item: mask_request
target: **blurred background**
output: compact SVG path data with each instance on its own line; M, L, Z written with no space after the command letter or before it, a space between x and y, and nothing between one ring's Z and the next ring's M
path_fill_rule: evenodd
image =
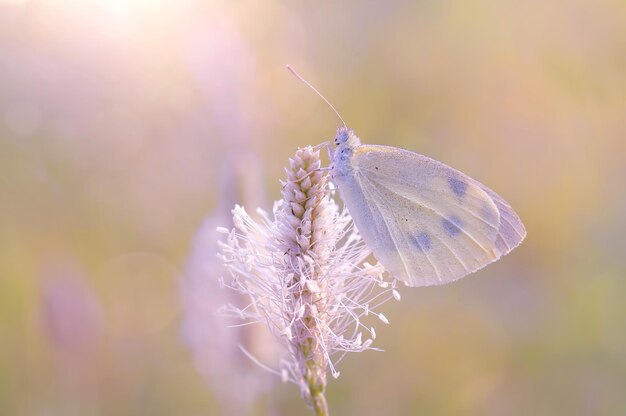
M219 292L196 282L219 276L210 233L236 201L268 208L279 195L283 169L296 147L331 139L339 122L322 101L284 69L288 62L326 95L364 142L402 147L434 157L484 182L510 202L528 227L528 237L522 246L499 262L459 282L443 287L402 290L403 300L381 308L392 324L378 327L377 346L387 351L349 355L340 365L341 377L328 383L328 398L332 415L624 415L626 409L626 259L623 241L626 225L626 3L619 1L372 1L314 2L143 0L0 0L0 413L7 415L131 415L308 414L296 387L271 378L261 389L228 390L229 380L261 378L241 354L227 361L232 344L207 309ZM250 406L229 410L228 406L251 391ZM199 279L182 279L191 270Z

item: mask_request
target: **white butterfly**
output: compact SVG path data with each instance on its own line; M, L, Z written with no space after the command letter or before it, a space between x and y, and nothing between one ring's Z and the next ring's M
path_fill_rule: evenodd
M444 164L414 152L387 146L363 145L353 131L344 126L338 129L335 139L336 148L332 160L332 177L358 230L378 261L395 277L410 286L424 286L444 284L461 278L498 259L520 244L526 235L525 228L512 208L497 194L479 182Z
M520 219L505 200L481 183L442 163L413 152L393 147L374 145L362 145L359 138L347 126L335 108L319 91L287 65L287 69L308 86L326 102L343 123L335 137L336 150L331 155L333 180L358 230L378 261L395 277L410 286L426 286L443 284L457 280L493 262L517 247L526 236L526 231Z

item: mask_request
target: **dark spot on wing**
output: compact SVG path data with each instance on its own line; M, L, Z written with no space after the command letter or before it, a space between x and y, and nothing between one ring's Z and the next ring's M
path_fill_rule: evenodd
M444 218L442 221L442 225L444 229L449 236L453 237L461 233L462 221L456 216L454 215L448 218Z
M454 194L460 198L464 196L467 191L468 185L467 183L459 179L450 177L452 178L448 178L448 182L451 190L452 190Z
M416 245L420 250L425 251L429 250L431 247L431 239L429 234L425 232L423 232L414 237L414 241Z

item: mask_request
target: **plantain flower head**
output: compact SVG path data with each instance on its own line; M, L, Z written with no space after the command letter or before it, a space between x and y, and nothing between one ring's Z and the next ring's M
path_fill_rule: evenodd
M285 349L278 368L273 371L299 386L302 396L318 415L327 414L327 407L324 393L327 381L327 369L335 377L340 376L336 366L346 353L374 349L375 330L362 322L366 316L371 315L388 324L387 318L377 311L378 306L393 297L400 299L394 283L384 280L382 266L364 262L371 253L354 227L348 212L341 210L331 197L327 171L320 169L319 151L310 146L297 151L286 170L287 178L282 184L282 199L275 202L272 215L260 211L261 221L254 221L243 207L237 205L233 211L234 229L219 228L221 232L227 235L221 245L221 257L230 275L223 282L225 286L247 296L249 304L242 308L235 305L225 305L222 311L224 315L266 325Z

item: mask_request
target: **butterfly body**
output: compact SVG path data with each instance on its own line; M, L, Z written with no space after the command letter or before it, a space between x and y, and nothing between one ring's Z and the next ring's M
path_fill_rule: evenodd
M448 283L475 271L496 260L520 244L526 233L523 225L511 207L494 192L479 182L444 164L414 152L387 146L363 145L353 131L345 127L340 127L335 137L336 148L333 155L332 176L342 198L364 240L380 263L393 275L410 286L426 286Z

